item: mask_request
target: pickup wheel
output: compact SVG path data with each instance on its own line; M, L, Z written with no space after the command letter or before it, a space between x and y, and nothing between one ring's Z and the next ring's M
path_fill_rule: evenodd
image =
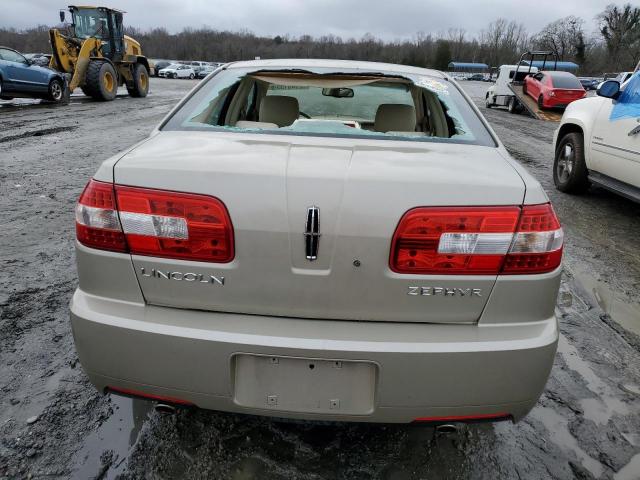
M582 193L588 189L590 185L584 154L584 142L582 133L577 132L573 132L565 135L559 143L555 153L555 158L553 170L553 178L557 189L566 193Z
M189 75L189 77L192 81L195 77L195 76L193 73Z

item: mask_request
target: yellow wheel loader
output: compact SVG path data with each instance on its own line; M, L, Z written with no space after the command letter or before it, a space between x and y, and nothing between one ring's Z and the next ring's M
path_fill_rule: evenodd
M68 6L73 21L70 26L66 27L64 32L60 29L51 29L49 33L52 50L52 56L49 66L54 69L67 74L70 94L79 86L85 94L98 100L108 101L115 99L119 85L125 85L131 97L145 97L149 89L149 76L150 66L147 58L143 56L140 44L132 38L123 34L123 12L105 7ZM60 21L64 23L66 15L65 10L60 10Z

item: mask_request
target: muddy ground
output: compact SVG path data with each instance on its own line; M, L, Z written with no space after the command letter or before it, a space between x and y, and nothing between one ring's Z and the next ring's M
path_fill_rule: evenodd
M73 262L74 204L86 182L102 160L146 136L168 110L196 82L153 79L151 95L145 99L120 98L110 103L97 103L75 96L68 106L0 104L0 478L164 478L391 479L438 478L523 479L613 478L617 480L640 479L640 206L597 188L578 198L556 192L551 181L552 135L555 125L497 110L481 109L513 155L542 182L553 202L566 230L565 272L557 307L562 337L549 383L536 408L522 422L472 425L448 436L423 426L318 425L273 422L267 419L200 411L181 411L173 417L157 413L149 402L100 395L91 387L78 362L69 326L67 304L77 281ZM487 84L464 81L464 87L481 106Z

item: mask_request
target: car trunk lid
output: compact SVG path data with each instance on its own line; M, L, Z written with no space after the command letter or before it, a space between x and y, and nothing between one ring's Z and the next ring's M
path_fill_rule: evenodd
M478 320L496 279L496 275L417 275L394 273L389 267L391 240L402 214L417 206L521 205L525 191L523 180L495 148L451 143L391 141L207 132L161 132L116 163L114 177L117 184L215 196L225 204L233 224L236 256L230 263L209 263L135 255L131 256L142 291L147 303L174 307L278 316L355 320L448 323L472 323ZM319 240L315 259L309 259L310 238Z

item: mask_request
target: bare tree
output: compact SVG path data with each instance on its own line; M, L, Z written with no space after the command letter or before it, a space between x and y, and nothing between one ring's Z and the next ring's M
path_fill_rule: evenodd
M598 16L600 32L605 41L608 52L615 70L618 70L624 62L630 62L637 61L637 57L640 52L640 8L634 7L630 4L626 4L621 7L611 4Z
M533 42L537 48L554 52L560 61L569 58L575 58L584 55L584 34L583 29L584 21L580 18L573 16L568 16L547 24L533 39Z
M485 57L491 65L497 66L509 62L513 62L518 58L521 51L525 50L528 44L528 36L525 28L523 24L512 21L510 22L503 18L500 18L491 23L487 29L482 31L480 37L480 43L485 53Z

